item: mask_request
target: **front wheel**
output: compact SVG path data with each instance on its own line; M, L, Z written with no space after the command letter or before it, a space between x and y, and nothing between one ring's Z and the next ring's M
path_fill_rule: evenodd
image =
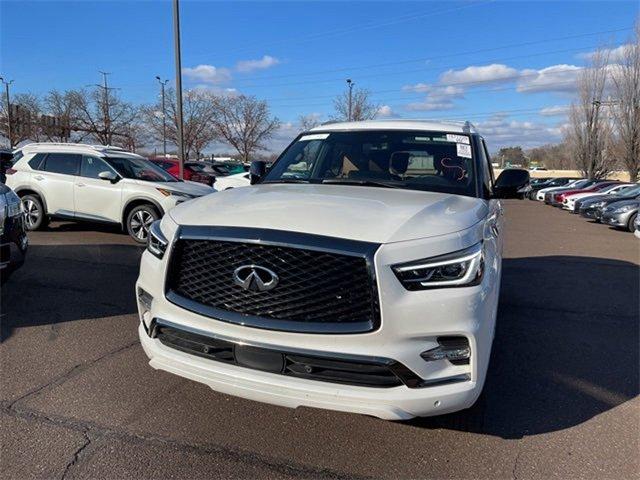
M22 197L21 200L23 206L25 225L26 229L30 231L37 230L45 227L48 223L48 219L41 199L36 195L29 194Z
M128 234L138 243L146 243L149 229L152 223L158 219L159 215L154 206L146 204L138 206L132 209L127 216L127 225L126 225Z
M630 232L634 232L635 229L634 224L635 220L637 217L638 213L634 213L636 214L631 215L627 227Z

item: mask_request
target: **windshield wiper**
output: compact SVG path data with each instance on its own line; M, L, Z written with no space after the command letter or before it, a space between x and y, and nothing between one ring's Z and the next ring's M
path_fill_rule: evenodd
M343 184L347 185L370 186L390 188L402 188L403 184L380 181L360 179L323 179L321 183L326 184Z

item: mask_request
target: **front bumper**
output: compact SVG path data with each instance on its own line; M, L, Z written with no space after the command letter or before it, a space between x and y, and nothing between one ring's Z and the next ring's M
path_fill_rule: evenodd
M612 226L620 228L626 228L628 224L629 220L631 216L636 211L633 210L622 213L618 213L604 212L601 218L602 223Z
M372 415L387 420L403 420L418 416L443 414L469 407L476 401L480 389L477 382L470 381L416 389L401 386L390 388L376 388L352 386L286 377L267 372L225 364L197 357L165 346L148 336L141 323L139 327L139 334L144 351L150 359L150 366L208 385L215 391L248 399L286 407L295 408L303 406Z
M9 217L5 219L4 230L0 238L0 271L4 281L9 275L23 264L26 257L28 245L28 239L24 225L24 220L22 215L14 217Z
M580 212L581 216L585 217L585 218L594 220L599 221L601 220L602 213L602 209L599 207L581 207Z
M168 301L163 293L167 259L159 260L146 251L142 257L140 275L136 286L153 296L150 310L138 299L139 314L148 328L154 319L161 319L179 328L209 336L228 338L250 345L262 345L277 351L303 350L313 355L388 358L403 365L422 381L418 388L404 384L387 388L335 383L288 376L221 362L169 347L148 333L141 321L139 329L140 340L153 368L161 369L203 383L220 392L267 403L294 408L304 406L371 415L384 419L397 420L420 416L439 415L470 407L480 394L485 380L494 332L500 283L501 262L495 252L487 256L485 273L479 286L408 292L398 281L389 266L407 258L420 258L421 241L385 245L376 254L375 260L382 321L379 329L359 334L318 334L285 332L255 328L224 322L186 310ZM472 352L468 365L455 365L447 360L425 361L419 354L436 347L439 336L465 336ZM450 245L451 238L434 240Z

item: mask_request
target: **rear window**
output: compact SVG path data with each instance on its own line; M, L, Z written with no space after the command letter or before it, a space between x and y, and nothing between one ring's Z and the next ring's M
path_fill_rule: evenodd
M48 172L71 175L77 175L79 170L81 155L77 154L57 153L49 153L44 163L44 170Z
M37 154L33 156L33 158L28 161L28 165L33 169L36 170L40 170L44 159L47 155L44 153L37 153Z

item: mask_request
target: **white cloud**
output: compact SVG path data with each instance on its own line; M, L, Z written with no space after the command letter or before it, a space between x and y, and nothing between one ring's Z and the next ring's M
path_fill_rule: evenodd
M413 102L406 105L405 109L409 111L436 111L449 110L455 107L453 101L433 101L427 98L425 101L419 102Z
M268 55L264 55L261 59L251 60L246 60L237 62L236 67L237 72L247 73L252 72L258 70L268 69L281 63L279 59Z
M449 70L440 75L440 82L444 84L451 83L469 83L473 82L486 83L502 82L512 80L514 76L518 75L518 71L515 69L502 64L493 64L484 66L470 66L461 70Z
M464 98L465 89L455 86L448 86L434 85L422 83L412 85L405 85L402 90L426 94L425 101L408 103L405 108L410 111L429 111L448 110L454 107L453 99Z
M547 67L539 70L531 69L526 69L521 71L521 76L517 83L517 91L522 93L527 92L547 92L551 91L560 92L571 92L575 91L577 78L582 68L574 65L560 64Z
M389 105L384 105L380 106L377 112L377 117L386 118L390 118L395 117L397 116L393 110Z
M540 110L539 114L543 116L561 116L566 115L569 111L569 105L554 105L556 106L551 106L543 108Z
M183 68L183 72L186 77L192 80L208 84L218 85L229 82L232 77L229 69L222 67L217 67L210 65L203 64L192 68Z
M623 44L611 49L603 49L601 53L607 54L610 62L619 62L623 60L628 51L629 51L633 48L633 44ZM589 51L591 52L582 53L577 56L583 59L590 60L596 55L597 51Z
M545 123L526 121L511 120L507 114L502 113L496 114L483 121L474 122L479 130L487 140L487 142L492 151L505 146L515 145L519 145L525 148L529 148L541 145L560 141L562 137L561 125L549 125Z

